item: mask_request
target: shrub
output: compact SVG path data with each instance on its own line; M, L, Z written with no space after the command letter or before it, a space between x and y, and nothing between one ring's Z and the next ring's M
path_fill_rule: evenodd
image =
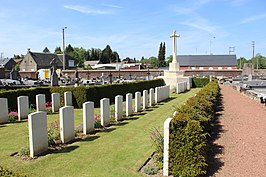
M99 115L95 115L94 118L94 127L97 128L102 128L100 117Z
M195 88L201 88L208 84L209 82L209 78L192 78L192 87Z
M20 149L19 153L18 153L20 157L27 157L31 154L30 153L29 147L24 147Z
M49 146L53 146L59 143L57 142L60 142L60 129L58 121L53 121L55 122L51 122L50 125L49 129L48 130L48 144Z
M217 82L209 82L203 89L199 91L197 95L189 99L186 104L177 109L177 113L173 118L171 122L170 129L169 157L169 168L170 172L175 176L199 176L205 174L207 166L206 160L207 144L207 136L211 133L212 127L212 123L219 94L219 87Z
M151 134L150 139L152 143L155 148L155 153L154 158L158 164L161 164L163 161L163 157L164 143L164 139L162 135L158 129L157 128L153 128L155 129L151 131Z
M145 169L143 169L145 174L152 175L157 174L159 170L157 166L148 165L143 168Z
M8 116L8 122L12 122L12 123L17 121L18 119L18 113L14 111L13 111L9 113Z

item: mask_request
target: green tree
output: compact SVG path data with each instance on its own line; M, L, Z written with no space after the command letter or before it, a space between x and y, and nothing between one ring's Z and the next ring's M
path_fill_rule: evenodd
M150 63L153 69L154 68L158 68L159 66L159 60L155 57L153 56L149 58Z
M165 58L165 43L162 43L161 41L159 48L158 55L158 59L159 67L164 67L166 65Z
M50 53L49 49L46 47L45 47L43 51L45 53Z
M111 61L112 55L112 50L110 46L108 44L102 52L101 58L100 59L100 63L104 64L109 63L111 63L112 59Z
M171 55L167 57L166 66L169 66L169 63L171 63L173 59L173 56Z
M57 54L62 54L63 53L59 45L57 48L56 46L54 53Z
M71 54L69 53L74 52L74 49L71 45L70 43L66 48L65 51L66 54Z

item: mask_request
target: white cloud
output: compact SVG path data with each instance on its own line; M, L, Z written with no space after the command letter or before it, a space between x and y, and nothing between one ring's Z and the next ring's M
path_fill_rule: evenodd
M214 26L215 25L210 25L208 21L206 19L199 17L186 21L180 23L180 24L196 28L197 29L199 29L207 32L213 34L216 32L216 28L219 28Z
M243 19L240 23L240 24L244 24L249 23L255 21L261 20L266 18L266 13L262 14L261 14L254 16L253 16Z
M98 15L111 14L114 12L108 9L98 9L86 6L76 5L65 5L64 8L80 12L81 13L87 14Z
M118 8L119 9L124 8L122 6L111 4L101 4L104 6L112 8Z

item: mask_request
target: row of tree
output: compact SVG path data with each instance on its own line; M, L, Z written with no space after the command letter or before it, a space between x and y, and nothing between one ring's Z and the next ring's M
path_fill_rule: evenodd
M77 59L78 59L78 66L80 67L84 67L84 62L87 61L98 61L103 64L115 62L121 62L118 52L112 50L110 46L111 45L108 45L102 50L98 48L85 49L82 47L72 47L70 43L65 49L65 53ZM166 51L165 42L161 42L159 48L158 55L157 59L156 57L151 57L147 59L146 60L143 56L140 61L143 65L147 65L153 68L163 67L167 65L166 59L165 56ZM139 62L135 58L133 59L128 58L130 57L126 57L123 61L130 63ZM63 53L60 47L56 47L54 53L57 54L61 54ZM50 53L49 49L46 46L42 52L46 52Z
M259 52L253 59L254 60L250 59L249 60L243 57L238 58L237 61L237 65L238 69L243 69L244 64L247 63L252 63L254 64L254 68L257 69L266 69L266 57L261 55Z

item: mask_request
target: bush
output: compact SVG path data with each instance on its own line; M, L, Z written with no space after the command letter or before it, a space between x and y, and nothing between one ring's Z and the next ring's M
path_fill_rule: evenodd
M8 116L8 122L14 123L15 122L18 120L18 113L14 111L13 111L9 113Z
M209 78L192 78L192 87L195 88L201 88L208 84L209 82Z
M190 98L186 103L186 104L177 109L177 114L173 118L171 122L170 129L169 157L169 168L170 172L175 176L199 176L205 174L207 166L206 160L207 146L207 136L211 133L212 127L212 123L219 94L219 87L217 82L210 82L194 97Z
M145 169L143 169L145 174L152 175L157 174L159 170L157 166L154 166L148 165L143 168Z
M50 126L48 130L48 144L49 146L53 146L57 144L58 144L58 143L60 140L60 129L59 124L56 120L55 122L50 123Z

